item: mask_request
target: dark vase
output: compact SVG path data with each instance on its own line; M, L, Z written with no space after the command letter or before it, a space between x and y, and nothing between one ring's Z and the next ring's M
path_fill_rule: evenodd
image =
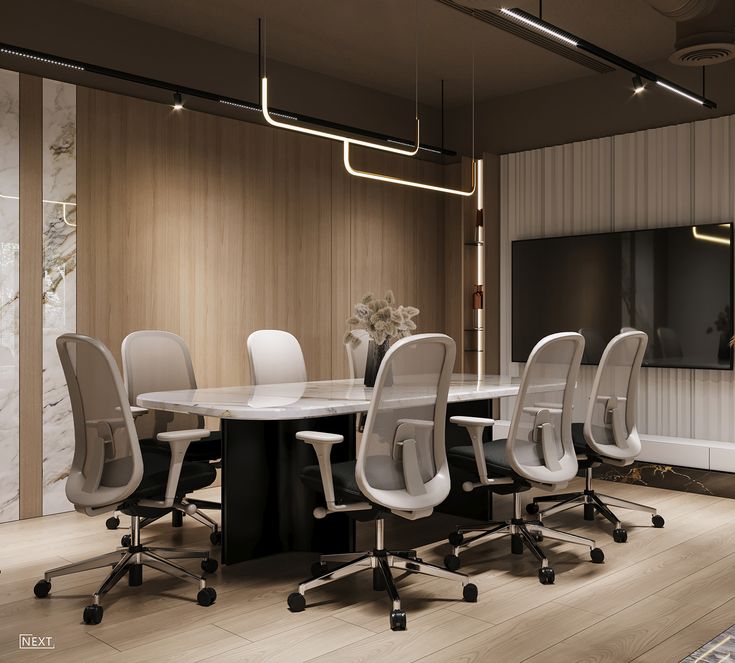
M720 335L718 351L718 360L721 362L725 362L729 361L731 351L729 343L730 340L728 335L722 332Z
M379 368L389 348L388 340L379 345L370 339L368 347L365 373L364 378L364 385L368 387L374 387Z

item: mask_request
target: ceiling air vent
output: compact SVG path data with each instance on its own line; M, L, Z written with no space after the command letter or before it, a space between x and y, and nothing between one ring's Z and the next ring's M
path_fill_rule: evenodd
M705 43L707 44L695 45L680 49L674 52L670 57L670 61L676 64L687 66L702 66L721 63L735 58L735 44L729 43Z

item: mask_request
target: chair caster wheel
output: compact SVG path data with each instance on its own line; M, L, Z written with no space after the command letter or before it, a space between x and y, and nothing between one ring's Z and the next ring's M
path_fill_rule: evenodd
M115 530L119 527L120 523L120 518L114 516L107 519L105 523L108 530Z
M652 517L652 523L655 528L663 528L665 523L665 521L663 517L659 515L655 515L653 516Z
M51 588L51 582L44 579L36 583L33 590L36 597L39 598L43 598L47 597L50 592Z
M531 534L533 538L536 542L543 542L544 538L544 535L540 532L535 532Z
M128 584L130 587L134 587L142 585L143 579L143 568L141 564L131 564L128 568Z
M132 542L132 538L130 534L127 534L122 536L121 541L121 546L127 548L131 546Z
M584 516L584 520L589 521L595 521L595 506L592 504L584 504L583 506Z
M520 535L512 534L511 537L511 553L517 555L523 554L523 540Z
M217 570L219 565L217 560L212 558L209 558L202 560L201 565L202 570L206 573L215 573Z
M455 547L462 545L464 541L464 535L460 532L453 532L449 534L448 539L449 544Z
M207 607L212 605L216 600L217 595L215 589L211 587L206 587L198 591L197 598L197 603L201 606Z
M222 533L219 529L215 531L213 531L210 535L210 542L214 545L221 545L222 541Z
M305 597L301 593L297 592L289 595L287 599L288 608L292 612L301 612L305 610L306 604Z
M613 530L613 540L617 543L623 543L627 542L627 531L622 528L617 528Z
M536 515L539 511L539 506L536 502L531 502L526 505L525 509L527 514L532 515Z
M596 564L600 564L604 562L604 553L601 549L597 548L593 548L590 552L591 561Z
M465 602L473 603L477 603L478 593L478 589L476 585L469 583L463 587L463 598Z
M95 625L101 623L103 615L103 609L101 605L92 604L85 607L83 613L83 620L84 624L91 625Z
M393 610L390 614L390 622L391 630L396 631L402 631L406 630L406 615L405 611L399 610Z
M458 556L453 554L450 554L444 557L444 565L447 570L452 571L457 571L460 567L460 560Z
M538 574L539 580L541 584L546 585L554 584L555 578L555 573L553 569L549 567L546 567L539 569Z
M310 571L312 578L317 578L325 575L329 572L329 568L326 562L317 561L311 564Z

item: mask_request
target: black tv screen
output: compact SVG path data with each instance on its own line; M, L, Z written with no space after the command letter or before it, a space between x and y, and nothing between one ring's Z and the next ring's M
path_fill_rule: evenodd
M732 255L733 225L728 223L516 241L512 243L512 359L517 362L525 361L534 345L547 334L563 331L579 331L585 338L584 364L597 364L608 341L625 328L640 329L648 334L649 340L644 365L660 367L732 369L732 352L728 344L733 335L732 304L733 259Z

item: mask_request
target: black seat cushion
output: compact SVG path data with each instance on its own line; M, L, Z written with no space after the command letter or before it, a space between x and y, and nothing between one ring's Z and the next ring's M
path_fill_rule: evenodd
M140 485L130 497L129 500L144 499L164 499L169 470L170 454L156 450L152 451L141 447L144 466L144 473ZM184 495L212 484L216 478L216 468L208 462L184 462L182 468L177 491L177 495Z
M221 437L220 431L212 431L209 437L192 442L189 446L185 457L185 461L216 461L220 460L222 456ZM168 444L160 442L154 439L144 439L140 441L142 448L146 448L152 450L162 450L168 453Z
M352 460L331 464L336 503L341 504L363 502L370 502L361 492L356 482L355 473L356 461ZM300 478L305 485L316 492L323 494L323 485L319 465L310 465L302 468ZM385 513L386 509L373 503L371 509L347 512L348 517L358 521L370 521Z
M511 467L506 456L507 439L499 439L486 442L483 445L488 475L496 477L511 477L515 482L506 486L497 486L494 490L499 493L504 493L527 489L531 486L524 478L519 476ZM447 450L447 456L451 466L464 471L476 477L477 471L474 449L472 445L455 446Z
M354 502L365 501L366 499L359 489L355 476L356 460L341 462L331 464L335 496L336 502ZM320 470L318 465L310 465L303 468L300 473L300 477L305 485L317 492L323 492L323 485Z

